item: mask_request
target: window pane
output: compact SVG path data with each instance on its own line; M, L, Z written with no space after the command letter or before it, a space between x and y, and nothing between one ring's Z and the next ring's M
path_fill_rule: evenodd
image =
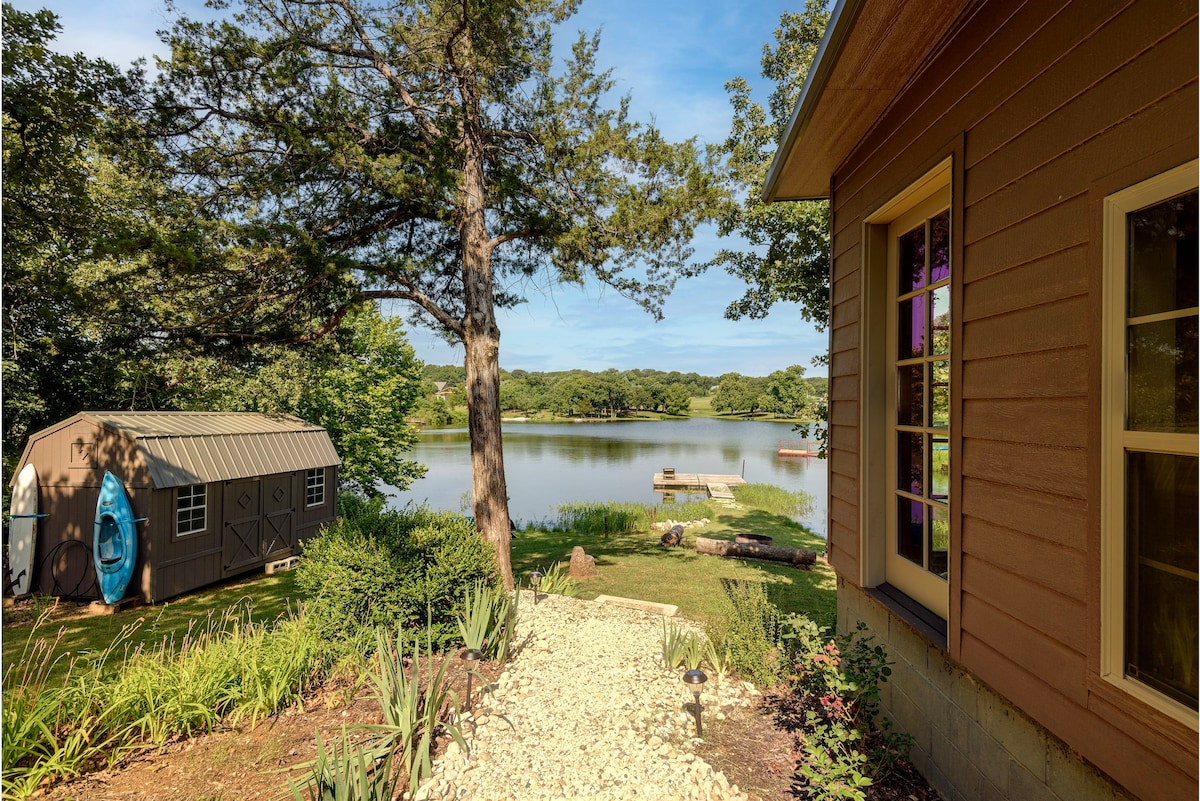
M1197 536L1198 516L1198 459L1193 456L1129 452L1126 461L1126 511L1127 581L1126 604L1126 673L1191 707L1197 707L1198 647L1197 630L1200 619Z
M1129 214L1128 294L1129 316L1135 317L1197 306L1197 192L1191 192Z
M932 435L929 440L930 444L930 467L929 471L930 499L945 501L949 499L949 486L950 482L949 469L950 458L948 437L941 435Z
M897 432L897 489L917 495L923 495L924 485L923 469L924 465L923 451L924 445L924 435L919 433Z
M925 228L923 224L898 238L899 289L898 294L902 295L924 286L926 282L925 277Z
M931 291L932 313L931 329L932 333L930 355L941 355L950 353L950 287L947 285Z
M930 393L931 400L929 426L939 428L949 428L949 408L950 398L949 375L949 361L936 361L930 363L930 376L931 380Z
M929 283L935 283L950 278L950 214L948 209L930 220L930 270Z
M897 424L902 425L919 426L923 425L924 414L923 408L924 374L924 364L897 367L898 390L897 399Z
M897 525L897 554L919 565L924 566L923 550L924 546L925 516L925 507L923 503L906 498L898 498Z
M1194 433L1198 431L1197 400L1197 317L1190 317L1133 325L1128 330L1127 395L1127 429L1139 431Z
M948 515L946 510L930 506L930 525L929 558L928 570L943 579L947 579L948 575L949 525Z
M926 304L925 295L923 294L898 303L899 318L898 325L898 359L906 359L924 356L926 328L925 310Z

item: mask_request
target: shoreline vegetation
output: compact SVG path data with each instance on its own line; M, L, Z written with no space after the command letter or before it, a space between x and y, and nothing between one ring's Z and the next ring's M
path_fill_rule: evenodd
M608 370L598 373L582 370L545 373L501 370L501 423L573 423L678 420L697 418L776 422L811 426L822 421L827 403L828 379L822 376L806 377L804 367L795 365L760 378L731 372L718 377L651 370ZM467 415L463 367L427 365L423 368L424 396L408 416L408 422L420 428L441 428L466 425Z

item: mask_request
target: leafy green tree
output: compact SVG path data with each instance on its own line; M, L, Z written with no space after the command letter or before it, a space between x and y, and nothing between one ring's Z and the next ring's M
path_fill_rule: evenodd
M202 22L179 18L168 35L172 58L164 64L158 95L181 172L234 227L221 262L199 265L205 284L229 290L189 322L231 340L248 337L311 339L330 331L349 309L372 299L401 299L452 339L464 342L475 517L480 532L494 543L505 583L511 588L510 534L500 429L497 307L512 306L525 279L539 273L571 283L591 274L656 314L677 277L696 273L688 244L695 226L708 219L721 193L708 156L692 141L674 144L630 118L628 98L605 108L614 80L596 69L597 37L581 35L562 70L552 64L552 31L576 10L579 0L402 0L378 8L363 0L244 0L230 19Z
M265 345L255 348L256 364L237 366L212 358L193 361L186 369L192 378L189 406L198 409L290 414L326 428L343 462L339 472L341 486L369 498L382 495L380 483L403 490L426 472L424 466L403 457L416 444L416 428L407 421L422 398L421 365L404 336L399 319L382 317L374 306L366 306L347 314L336 332L302 349Z
M663 409L667 414L678 415L682 415L687 413L690 407L691 394L686 386L681 384L674 384L667 388L663 402Z
M751 390L749 383L741 374L735 372L723 375L713 396L711 405L713 410L722 413L734 413L751 411L757 403L757 397Z
M130 408L137 403L156 403L161 385L158 357L165 342L150 335L144 323L153 306L156 286L145 274L150 262L144 254L160 246L177 231L164 230L157 222L171 211L175 196L158 176L156 155L140 134L131 106L142 83L138 71L124 73L108 62L54 52L53 43L62 27L50 11L24 12L3 4L3 197L4 289L2 302L4 459L7 469L20 457L28 434L85 408Z
M725 83L733 110L731 133L722 146L728 178L742 199L726 202L719 217L719 236L741 235L753 248L746 250L721 249L711 261L749 284L744 296L729 305L725 315L732 319L765 317L777 300L799 302L803 317L823 329L828 321L829 217L827 201L765 204L761 199L766 174L791 115L829 18L826 0L808 0L802 13L784 12L775 34L776 45L763 45L762 75L775 83L766 109L751 99L750 85L740 76Z
M769 375L767 388L762 405L764 409L779 415L794 417L803 417L814 413L811 385L804 378L805 368L799 365L793 365L783 370L774 372Z

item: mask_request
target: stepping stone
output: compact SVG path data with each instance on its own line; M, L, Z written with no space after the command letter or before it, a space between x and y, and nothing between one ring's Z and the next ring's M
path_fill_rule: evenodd
M598 604L610 604L639 610L662 615L666 617L675 617L679 611L678 606L647 601L606 595L600 595L594 601Z

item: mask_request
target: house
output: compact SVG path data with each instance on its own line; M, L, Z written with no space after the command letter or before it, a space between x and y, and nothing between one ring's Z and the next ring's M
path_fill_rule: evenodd
M292 555L319 526L335 519L338 457L325 430L296 419L247 413L138 412L84 412L31 435L14 475L29 463L37 469L40 513L34 557L32 592L87 599L100 597L91 553L97 496L105 472L111 472L123 481L138 524L138 557L128 594L151 604L263 566L268 562Z
M766 181L765 200L829 199L831 206L829 558L837 573L839 630L864 622L897 663L882 698L888 715L915 738L913 761L947 799L1195 799L1197 795L1197 150L1197 10L1195 0L839 0Z
M439 381L434 382L435 393L435 397L444 399L450 397L456 389L447 382Z

